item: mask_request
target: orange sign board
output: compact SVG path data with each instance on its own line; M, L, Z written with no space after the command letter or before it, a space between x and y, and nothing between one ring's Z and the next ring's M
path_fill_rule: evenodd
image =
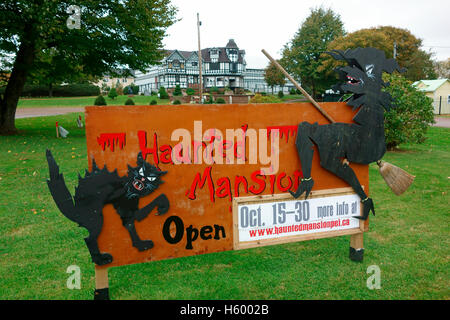
M106 205L103 211L104 223L98 240L100 251L110 253L114 259L107 267L230 250L236 248L233 218L233 199L279 195L289 198L288 190L295 191L302 176L301 167L295 144L297 125L304 121L312 123L327 124L327 120L309 103L288 103L283 104L141 106L86 107L86 129L89 166L94 158L99 168L117 169L120 176L127 175L127 165L136 166L137 153L141 152L147 162L167 172L161 179L165 181L154 192L140 200L139 207L143 207L161 194L166 194L170 204L168 212L162 215L150 215L134 225L140 238L153 241L155 247L141 252L133 246L129 234L112 205ZM321 167L319 153L314 152L312 175L315 181L312 197L315 191L350 187L345 182ZM337 121L351 123L354 112L343 103L324 103L320 105ZM364 188L368 193L368 165L350 164ZM236 134L230 140L226 134L227 129ZM366 220L363 230L369 227ZM256 157L252 152L257 148Z

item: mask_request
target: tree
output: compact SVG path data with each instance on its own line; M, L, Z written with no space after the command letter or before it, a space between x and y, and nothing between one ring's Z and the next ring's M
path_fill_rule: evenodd
M159 98L162 99L169 99L169 96L167 92L163 86L161 86L158 92L159 94Z
M431 54L420 49L423 42L408 31L409 30L388 26L381 26L381 27L362 29L337 38L329 43L327 51L352 49L359 47L373 47L384 51L387 58L392 58L394 54L394 43L396 46L396 59L400 66L406 68L407 72L403 75L409 80L414 81L424 79L432 79L436 77L432 60L431 59ZM328 73L340 64L340 63L328 56L324 61L319 71Z
M393 75L385 74L383 79L391 84L384 90L389 92L393 99L393 107L389 112L385 112L385 120L384 124L385 128L385 137L387 148L392 149L403 143L422 143L425 139L426 132L430 124L434 123L434 116L432 103L432 99L428 97L422 92L413 87L411 82L404 77L394 73Z
M71 61L70 56L60 52L53 48L43 50L36 55L36 60L32 68L30 69L27 84L37 84L45 86L48 88L48 95L52 98L54 87L63 83L84 82L89 82L86 80L93 80L91 76L83 73L83 66L79 65L76 61Z
M108 97L114 100L118 95L117 90L116 92L116 88L112 87L114 88L111 88L108 94Z
M450 58L447 59L447 60L435 62L435 71L437 75L438 78L445 79L450 79Z
M124 89L122 84L118 81L115 88L116 90L118 95L123 95L124 93Z
M94 105L99 106L105 106L107 105L106 101L102 95L100 95L95 99L94 104Z
M310 91L313 97L317 97L320 93L329 88L336 78L330 73L319 71L319 67L324 59L323 52L327 50L328 44L336 38L344 35L345 33L340 16L329 9L317 8L319 9L312 9L310 15L303 23L294 37L284 48L281 63L294 77L299 78L305 90Z
M138 86L133 83L127 86L123 89L124 94L133 94L135 95L139 93L139 86Z
M4 95L0 102L0 134L12 134L17 132L15 125L15 114L19 97L31 70L35 67L38 56L44 51L52 48L68 57L67 62L77 61L86 75L99 76L121 66L125 66L130 69L145 71L150 65L157 64L163 57L162 42L167 30L175 21L176 9L170 5L170 0L155 0L151 1L135 0L84 0L81 7L73 6L73 1L59 0L3 0L0 4L0 63L12 56L13 62ZM67 24L74 20L79 22L79 26Z
M275 86L279 86L283 87L286 83L284 74L279 70L273 62L269 62L271 63L266 67L264 75L264 78L266 82L272 89L272 95Z
M173 92L173 95L176 96L181 96L182 94L181 88L179 84L177 84Z

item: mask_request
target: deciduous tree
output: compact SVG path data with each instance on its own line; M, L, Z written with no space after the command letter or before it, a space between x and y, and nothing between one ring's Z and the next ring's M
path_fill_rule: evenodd
M33 67L30 69L27 83L39 84L48 87L48 96L53 97L53 88L62 83L85 82L92 77L91 76L83 72L83 66L74 61L70 61L70 56L61 52L57 52L55 48L51 48L42 51L37 54Z
M15 120L15 113L20 95L30 71L35 65L37 56L42 52L51 48L70 57L70 61L75 61L82 66L85 73L90 75L99 76L115 68L124 67L143 71L149 66L156 63L162 59L162 41L166 33L167 28L175 22L176 9L170 4L170 0L124 0L120 1L110 0L85 0L80 3L79 12L73 1L57 0L2 0L0 4L0 57L2 62L12 55L14 60L4 95L0 102L0 134L16 133ZM79 22L79 29L77 23L68 25L68 17Z
M450 79L450 58L447 59L447 60L435 62L435 71L437 75L438 78L445 79Z
M427 96L412 85L412 82L403 77L395 73L391 75L385 74L383 79L391 84L385 89L393 98L393 107L389 112L385 112L385 137L387 148L392 149L403 143L422 143L426 139L425 135L428 128L434 121L434 116L432 103L432 99Z
M400 66L406 68L405 77L412 81L423 79L431 79L436 77L434 70L431 54L421 49L422 40L416 37L409 30L387 26L381 26L381 27L362 29L337 38L328 44L328 50L343 50L361 47L373 47L384 51L387 58L392 58L394 54L394 45L396 45L396 59ZM319 70L328 73L340 63L330 57L324 60L322 65Z
M266 67L264 76L265 80L265 81L272 89L272 95L275 86L279 86L283 87L286 83L284 74L278 69L274 63L270 62L270 64Z
M323 53L327 50L328 44L336 38L345 35L344 27L339 15L335 13L330 9L319 8L317 9L312 9L310 14L302 24L300 28L293 38L284 48L281 63L294 77L299 78L304 88L312 93L313 97L317 97L318 94L329 88L335 79L334 75L319 69L325 56Z

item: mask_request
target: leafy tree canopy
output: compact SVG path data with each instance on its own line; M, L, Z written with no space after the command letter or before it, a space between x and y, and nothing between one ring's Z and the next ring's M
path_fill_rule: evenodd
M64 54L57 52L55 48L51 48L43 50L37 54L35 62L32 68L30 69L27 81L28 84L37 84L47 86L50 98L52 95L54 86L59 85L64 82L68 83L79 82L88 82L88 80L93 80L93 77L84 73L83 66L74 61L69 63L67 58Z
M301 81L303 87L312 93L314 98L320 93L329 88L335 80L334 75L319 69L322 63L325 58L323 52L327 50L328 44L336 38L341 37L345 35L344 27L339 15L335 13L330 9L319 8L317 9L312 9L310 14L302 24L300 28L291 41L284 46L281 62L288 72Z
M117 90L116 92L116 88L112 87L114 88L111 88L108 94L108 97L112 99L115 99L118 95Z
M388 149L392 149L403 143L421 143L425 141L426 137L426 132L428 128L434 121L434 117L432 99L427 96L412 85L412 82L396 73L390 75L385 73L383 79L391 84L384 90L390 93L394 101L393 106L389 112L385 112L384 118L385 136L386 144Z
M272 92L275 86L284 86L286 82L284 74L278 69L274 63L270 62L270 64L266 67L264 76L266 83L272 88Z
M387 58L392 58L394 53L394 42L397 47L396 52L397 54L396 59L400 66L408 69L404 75L409 80L414 81L424 79L431 79L436 77L432 60L431 59L431 54L424 51L420 48L422 44L422 40L416 37L408 30L389 26L381 26L381 27L362 29L337 38L328 44L327 50L342 50L351 49L359 47L373 47L384 51ZM330 57L327 57L320 68L320 72L329 72L336 67L339 63Z
M83 0L79 5L80 28L68 28L67 19L78 12L68 10L74 3L73 1L55 0L2 0L0 4L0 64L13 56L13 63L4 96L0 102L0 134L15 133L14 117L19 96L29 74L41 54L51 48L59 55L64 57L67 64L74 63L82 68L85 74L96 76L124 67L143 71L147 67L160 61L162 57L162 41L166 33L167 28L175 22L176 9L170 5L170 0Z
M435 71L437 75L438 78L445 79L450 79L450 58L447 59L447 60L435 62Z

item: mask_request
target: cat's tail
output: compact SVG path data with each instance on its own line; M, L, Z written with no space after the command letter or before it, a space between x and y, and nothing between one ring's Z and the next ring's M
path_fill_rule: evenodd
M57 206L64 216L73 221L79 223L78 219L79 217L76 212L74 203L73 198L66 185L64 179L63 174L59 173L59 167L56 162L52 155L51 151L47 149L46 154L49 170L50 179L46 180L51 194Z

